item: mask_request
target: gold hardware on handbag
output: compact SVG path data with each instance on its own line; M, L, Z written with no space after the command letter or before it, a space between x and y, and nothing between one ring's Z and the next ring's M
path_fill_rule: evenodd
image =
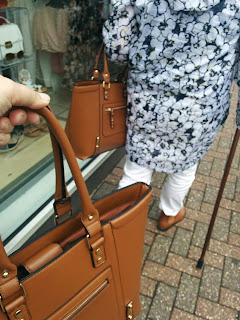
M149 203L151 195L151 187L143 183L138 183L117 191L93 203L91 200L72 148L61 126L48 107L36 111L45 118L49 126L53 150L56 174L56 185L54 209L58 219L58 224L52 229L31 243L12 254L8 257L0 239L0 320L16 319L33 320L96 320L132 320L138 315L141 309L139 297L144 236ZM70 196L67 191L64 175L63 153L68 163L76 185L82 207L82 212L65 219L66 214L72 211Z
M96 63L93 72L92 80L79 82L76 83L73 88L71 104L65 130L77 157L81 159L86 159L106 151L108 151L124 145L126 136L126 110L127 106L125 82L121 81L110 81L110 74L108 68L106 53L104 51L104 70L102 74L103 80L99 80L100 73L98 69L99 59L103 45L96 58ZM106 110L110 112L110 116L106 114Z

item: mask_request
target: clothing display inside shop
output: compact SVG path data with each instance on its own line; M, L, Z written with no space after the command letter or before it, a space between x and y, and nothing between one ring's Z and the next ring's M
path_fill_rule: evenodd
M92 78L91 77L96 55L102 42L102 27L103 21L100 13L98 0L76 0L70 2L69 27L69 39L65 62L64 82L63 82L66 87L71 87L75 82Z
M0 1L1 6L0 13L0 27L5 23L4 19L8 19L10 24L14 24L19 28L22 38L23 51L13 52L9 49L10 55L0 58L0 74L19 82L38 92L45 92L51 97L50 106L63 127L65 127L71 101L72 87L75 82L91 78L96 56L102 41L102 28L103 22L109 15L110 5L109 0L74 0L70 1L64 0L12 0L4 4ZM33 125L26 123L22 126L17 126L11 134L10 142L6 146L0 147L0 161L5 161L0 170L0 179L2 183L0 197L0 202L3 195L10 190L17 189L18 183L22 183L33 175L36 170L40 170L49 163L51 150L47 126L42 119L38 125Z

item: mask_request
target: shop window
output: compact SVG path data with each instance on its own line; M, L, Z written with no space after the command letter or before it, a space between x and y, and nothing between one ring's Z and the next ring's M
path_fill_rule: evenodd
M9 23L17 25L20 31L20 36L16 36L14 41L18 42L19 50L0 55L0 73L39 92L45 92L50 95L51 99L50 105L64 129L71 101L72 86L75 82L91 78L97 52L102 40L101 34L103 21L109 14L109 1L87 0L75 0L71 1L57 0L12 0L6 1L0 0L0 28ZM0 159L1 163L0 172L1 189L0 194L0 232L5 240L20 226L31 217L36 208L41 206L53 195L54 187L52 187L52 194L49 194L48 186L39 185L38 190L41 189L41 201L39 202L39 195L36 189L30 193L31 201L36 197L35 205L31 205L30 210L24 217L24 213L14 209L12 205L21 198L26 208L28 200L23 199L30 187L36 187L41 180L53 171L53 163L50 140L46 123L42 120L36 125L26 124L22 126L16 126L11 134L10 144L0 148ZM14 224L4 222L11 217ZM85 166L86 162L79 161L80 166ZM13 41L7 36L5 32L6 41ZM72 177L67 171L67 180ZM51 178L54 185L54 177ZM44 195L43 189L47 189Z

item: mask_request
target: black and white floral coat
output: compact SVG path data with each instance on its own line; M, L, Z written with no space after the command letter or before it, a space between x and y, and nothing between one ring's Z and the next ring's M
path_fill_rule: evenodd
M128 108L126 152L129 158L140 165L162 172L170 173L183 171L201 160L213 141L219 128L224 122L228 114L230 89L232 81L238 72L238 62L240 30L240 0L112 0L113 8L111 16L104 24L103 35L107 53L110 59L118 63L128 63L129 68L128 85ZM236 122L240 129L240 118Z

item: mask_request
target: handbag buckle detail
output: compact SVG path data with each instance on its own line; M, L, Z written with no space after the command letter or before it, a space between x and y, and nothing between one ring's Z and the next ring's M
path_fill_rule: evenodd
M0 306L1 310L5 313L7 312L6 309L3 304L3 299L0 293ZM20 288L22 289L22 295L24 299L26 297L26 293L24 288L22 284L20 284Z
M127 311L126 309L127 315L127 320L132 320L133 318L133 301L130 301L127 306Z
M90 243L89 238L90 240L90 236L91 235L87 234L86 238L90 253L91 253L91 257L93 265L96 268L100 266L104 263L105 263L106 259L105 257L104 242L100 245L98 245L98 247L94 249ZM104 236L103 234L103 238L104 240Z
M57 200L53 203L55 215L54 216L55 225L59 225L60 224L72 216L72 209L69 210L61 216L59 217L57 206L57 204L65 204L69 200L71 205L71 197L65 197L67 198L62 198Z

